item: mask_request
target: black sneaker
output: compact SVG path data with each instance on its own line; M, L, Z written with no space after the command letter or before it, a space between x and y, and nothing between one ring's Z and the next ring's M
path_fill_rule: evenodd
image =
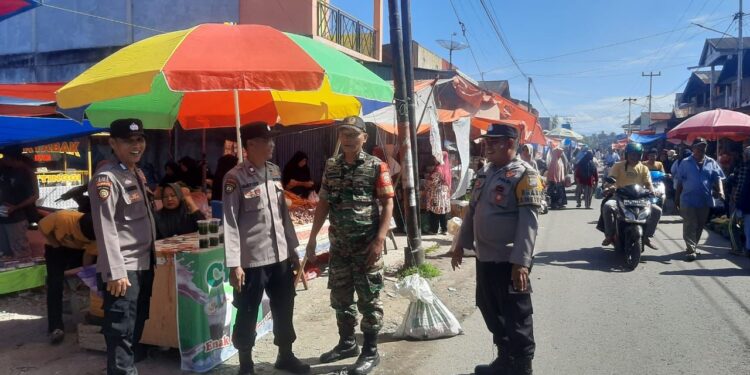
M686 261L691 262L696 260L697 256L696 252L688 252L686 256Z

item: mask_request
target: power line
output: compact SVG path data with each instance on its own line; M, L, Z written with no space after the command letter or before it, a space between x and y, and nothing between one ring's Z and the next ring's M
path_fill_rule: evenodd
M520 61L525 64L526 64L557 59L563 57L564 57L591 52L598 50L610 48L625 44L627 44L653 38L674 32L674 30L670 30L626 40L611 43L595 47L572 51L552 56ZM502 69L508 67L507 65L505 66L499 66L486 71L491 72L498 69ZM721 20L733 17L733 16L726 16L712 20L711 21ZM691 24L682 28L683 29L693 27Z
M513 63L517 69L524 77L528 78L527 74L523 70L516 59L511 50L509 45L503 36L497 23L490 12L484 0L479 0L481 5L489 20L492 27L506 52Z
M545 113L548 117L552 117L551 113L549 111L546 107L539 94L536 86L534 82L532 80L531 84L531 88L532 87L536 97Z
M466 34L466 29L465 25L461 20L458 13L456 8L453 2L453 0L449 0L452 8L459 24L464 38L467 44L468 48L483 81L484 79L484 74L481 69L479 65L478 61L472 47Z
M116 23L137 28L151 31L159 33L164 33L168 31L161 30L139 25L134 24L114 19L96 15L62 7L51 5L44 2L39 3L40 6L58 10L80 15L99 19Z

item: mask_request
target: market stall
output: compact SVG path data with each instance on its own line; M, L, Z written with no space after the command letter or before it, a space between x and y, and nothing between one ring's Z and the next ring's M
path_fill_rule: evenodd
M80 124L68 119L18 117L11 116L0 116L0 153L9 148L21 149L24 155L30 158L34 163L35 174L38 185L40 198L36 206L56 209L65 208L74 208L71 201L57 201L61 194L73 187L82 185L88 181L87 158L81 142L85 136L101 131L91 127L87 122ZM0 260L0 295L36 288L45 285L46 270L44 258L44 237L37 231L26 231L32 257L24 259L8 259ZM0 93L4 93L1 87Z
M156 241L156 263L150 314L145 326L142 343L180 349L182 370L201 372L207 371L234 355L236 351L231 344L231 332L235 309L230 307L233 299L232 288L228 282L229 271L225 266L223 246L199 250L197 233ZM258 337L271 331L272 324L268 299L264 297L258 320ZM312 224L294 225L300 242L297 252L303 259ZM317 238L317 253L324 253L329 251L328 226L326 222Z

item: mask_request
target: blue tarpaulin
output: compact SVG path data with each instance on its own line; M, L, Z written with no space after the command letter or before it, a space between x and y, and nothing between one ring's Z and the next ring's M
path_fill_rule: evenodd
M632 134L630 135L630 139L631 141L644 144L654 142L666 138L666 133L661 133L663 134L646 135L636 134Z
M98 133L104 130L92 127L87 120L81 124L69 119L55 118L19 117L4 116L0 116L0 148L11 146L33 146L87 136L94 133Z

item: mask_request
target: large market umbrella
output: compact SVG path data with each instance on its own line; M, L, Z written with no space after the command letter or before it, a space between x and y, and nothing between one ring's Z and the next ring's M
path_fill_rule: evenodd
M158 35L127 46L98 63L57 91L57 105L63 109L82 107L94 126L105 127L115 118L139 116L147 129L171 128L176 120L186 129L237 126L239 139L239 124L252 121L279 122L286 125L330 120L358 114L363 106L372 107L372 102L391 103L393 95L392 87L362 65L339 51L307 37L281 32L269 26L253 25L203 24L192 28Z
M557 128L547 132L546 136L554 138L563 139L582 140L583 136L577 133L572 130L564 128Z
M701 137L710 140L718 140L721 138L728 138L737 141L750 138L750 116L739 112L722 109L713 110L702 112L684 121L667 133L667 138L672 139L679 139L690 143L696 138Z

